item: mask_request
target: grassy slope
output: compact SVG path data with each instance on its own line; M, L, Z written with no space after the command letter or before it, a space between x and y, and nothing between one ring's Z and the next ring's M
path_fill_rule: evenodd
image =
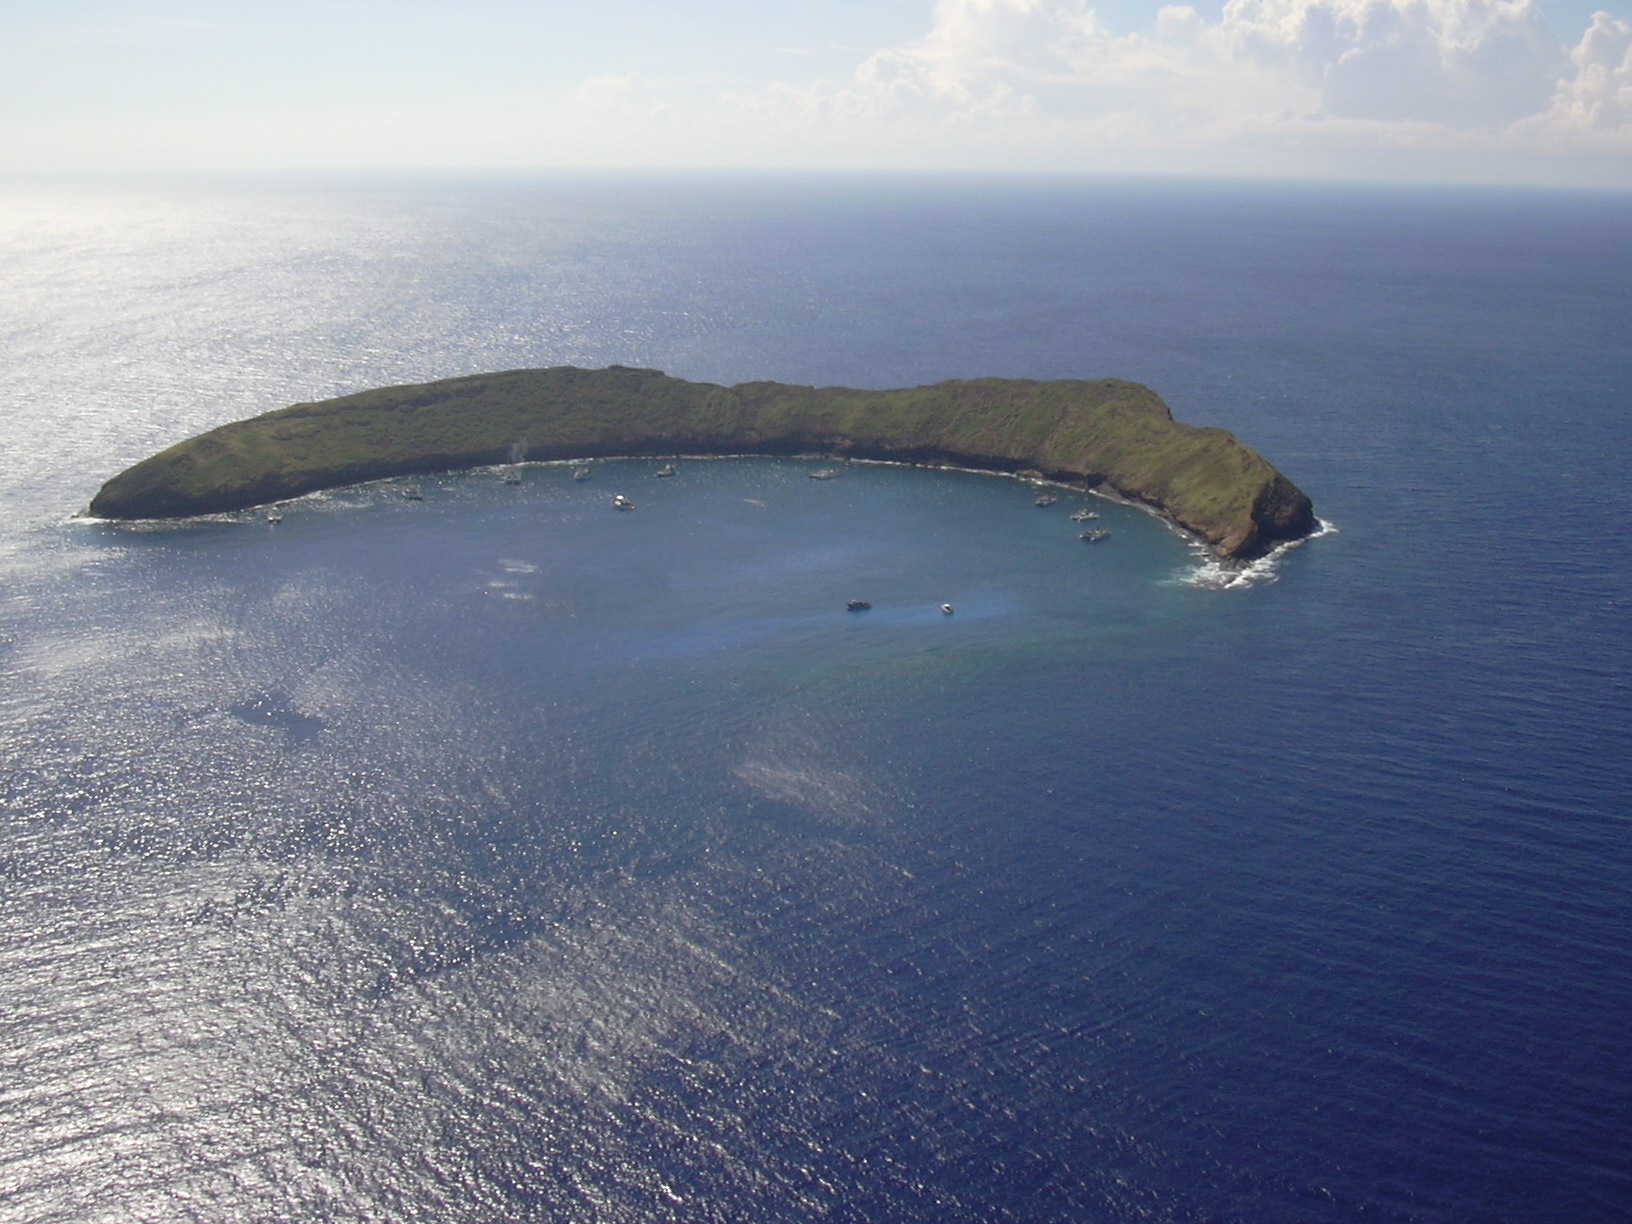
M109 480L91 504L91 513L110 518L172 517L237 509L354 481L504 462L519 442L530 460L634 454L822 452L1013 471L1033 468L1053 478L1102 482L1126 496L1157 506L1228 556L1250 556L1314 526L1308 500L1264 460L1224 431L1175 423L1161 400L1143 386L1115 380L1054 382L986 379L880 392L753 383L726 388L618 366L593 372L566 367L482 375L371 391L314 404L302 404L216 429L163 451Z

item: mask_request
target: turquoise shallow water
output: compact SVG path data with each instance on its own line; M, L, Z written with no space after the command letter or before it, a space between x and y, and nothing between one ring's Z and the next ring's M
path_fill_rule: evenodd
M1622 202L1593 197L883 181L602 182L7 189L0 326L13 356L0 484L0 872L0 1219L1615 1219L1627 1209L1629 935L1627 550L1628 224ZM1111 541L1080 543L1071 493L1046 510L1015 480L857 464L822 482L799 460L597 464L592 482L531 465L515 487L484 471L324 494L260 516L138 529L71 520L106 474L157 446L226 418L374 383L563 361L654 365L690 377L894 385L953 375L1126 376L1152 382L1184 419L1228 425L1306 488L1336 529L1226 590L1183 539L1137 510L1093 501Z

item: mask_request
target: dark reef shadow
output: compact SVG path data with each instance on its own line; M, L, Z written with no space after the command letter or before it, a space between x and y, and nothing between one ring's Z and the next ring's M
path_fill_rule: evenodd
M263 692L229 707L228 712L240 720L253 726L265 726L284 732L287 747L295 747L316 737L324 729L323 719L302 713L295 707L286 694L274 690Z

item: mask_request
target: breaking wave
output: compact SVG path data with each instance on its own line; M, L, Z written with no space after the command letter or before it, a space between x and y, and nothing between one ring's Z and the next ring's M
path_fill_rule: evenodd
M1272 583L1278 580L1278 567L1281 559L1291 551L1310 541L1339 533L1338 528L1328 520L1317 519L1317 529L1307 536L1280 544L1262 557L1246 563L1225 561L1214 556L1201 541L1191 541L1190 548L1197 561L1195 566L1178 575L1174 580L1181 584L1214 590L1230 590L1245 589L1259 583Z

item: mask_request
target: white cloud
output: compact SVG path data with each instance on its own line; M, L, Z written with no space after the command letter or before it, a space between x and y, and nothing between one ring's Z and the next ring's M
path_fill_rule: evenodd
M1544 125L1593 136L1625 134L1632 130L1632 27L1599 11L1571 56L1574 74L1560 81L1547 114L1543 118Z
M1632 187L1632 25L1600 12L1574 46L1559 41L1532 0L1230 0L1210 15L1184 2L1161 7L1145 30L1124 34L1103 21L1092 0L937 0L922 36L857 54L851 70L825 79L799 78L785 61L783 80L707 75L545 73L523 84L501 79L436 98L383 95L365 107L343 99L223 108L177 121L101 116L0 119L0 162L17 167L246 165L331 166L751 165L1022 170L1056 169L1575 182Z
M1320 91L1324 112L1335 117L1436 122L1458 127L1495 126L1533 113L1545 105L1567 59L1533 0L1230 0L1218 29L1228 43L1263 62L1294 67Z
M1632 147L1632 28L1601 13L1574 52L1559 43L1532 0L1231 0L1213 22L1185 4L1161 8L1149 33L1118 34L1105 25L1086 0L937 0L931 29L914 43L879 50L865 59L848 82L786 86L732 102L739 117L757 113L768 131L782 112L787 133L813 154L845 128L853 146L912 161L927 150L1030 164L1052 155L1056 164L1101 164L1096 157L1182 160L1186 150L1235 148L1262 157L1278 145L1293 160L1325 142L1329 152L1440 147L1490 158L1591 132L1599 148Z
M881 102L936 102L947 109L988 110L994 98L1021 99L1050 114L1077 117L1133 108L1157 120L1206 110L1439 123L1455 127L1494 127L1545 108L1569 59L1531 0L1229 0L1219 21L1209 24L1190 6L1170 6L1159 11L1154 34L1114 35L1083 0L939 0L931 32L912 46L880 51L861 65L853 87Z

